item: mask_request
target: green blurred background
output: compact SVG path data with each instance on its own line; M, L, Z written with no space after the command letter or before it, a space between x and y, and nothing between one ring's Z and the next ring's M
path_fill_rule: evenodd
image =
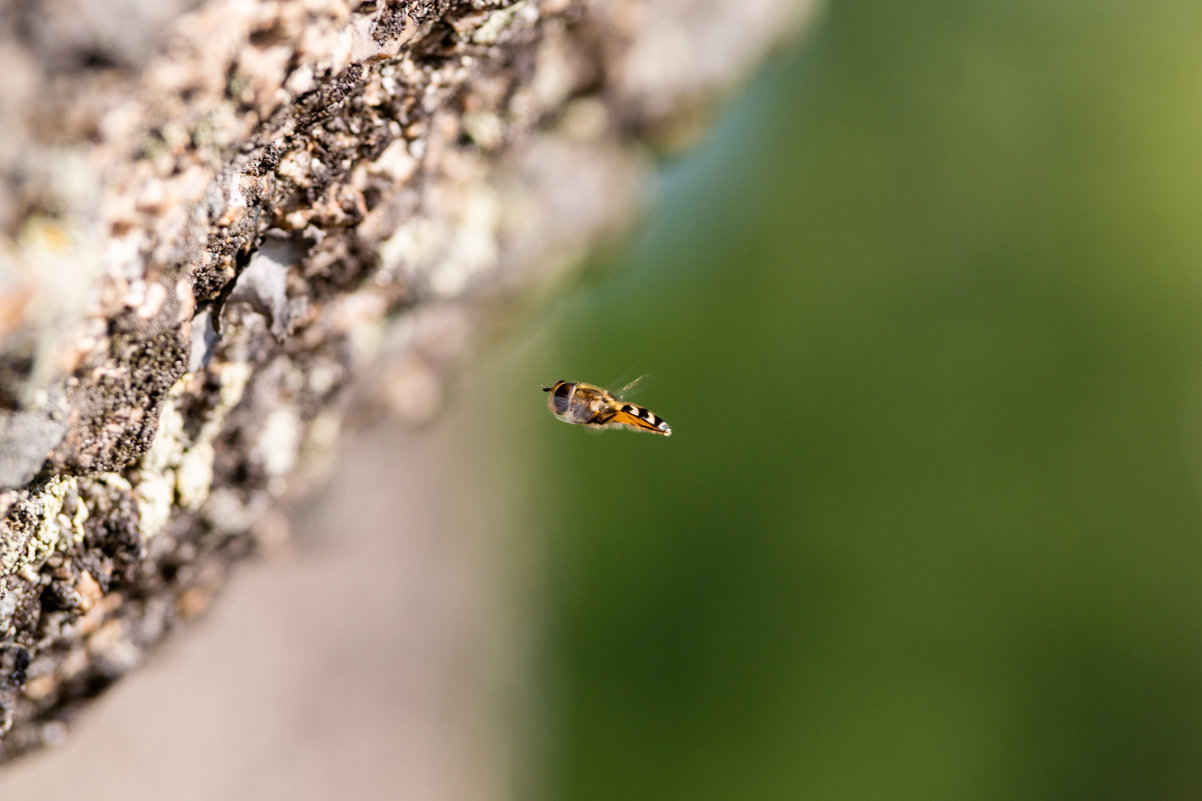
M652 799L1202 799L1202 4L1195 2L833 2L806 38L768 64L698 148L664 165L662 193L630 252L558 304L540 332L540 343L511 377L535 507L542 525L546 744L552 763L541 797L569 801ZM534 386L561 378L607 383L651 372L635 397L672 423L673 437L590 433L552 420Z

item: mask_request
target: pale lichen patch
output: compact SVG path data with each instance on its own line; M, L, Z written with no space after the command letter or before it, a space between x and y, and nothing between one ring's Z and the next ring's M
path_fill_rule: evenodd
M224 363L214 373L220 378L219 401L196 436L195 441L182 452L175 473L175 489L180 506L191 510L198 509L208 497L212 487L214 461L216 452L214 444L222 429L229 413L241 400L252 372L250 365L243 363Z
M476 276L487 271L496 264L498 253L496 234L501 217L502 206L499 195L486 186L460 199L458 223L446 243L449 249L440 263L434 266L429 277L429 285L438 297L451 298L463 291Z
M186 440L183 417L176 407L174 401L175 397L178 393L178 382L161 409L158 428L151 446L142 460L141 471L145 474L161 474L177 464L180 447Z
M272 411L265 420L262 431L257 443L256 450L268 475L274 478L283 476L290 472L296 462L301 442L302 426L296 409L291 406L282 406Z
M213 465L215 450L211 441L200 441L183 453L176 474L176 488L181 506L190 510L199 508L209 493L213 477Z
M66 552L74 545L82 542L84 535L84 523L88 517L87 507L78 497L78 482L76 478L59 476L50 480L43 491L30 498L41 510L37 527L27 543L25 552L21 560L22 566L28 570L35 570L54 552ZM5 572L14 567L6 564Z
M174 501L175 469L178 465L181 451L187 441L183 416L175 406L174 399L180 386L178 382L161 409L158 428L153 443L143 458L134 492L139 514L138 530L143 540L149 540L160 532L169 519Z
M174 477L154 476L145 478L139 482L135 490L135 497L139 513L138 531L143 540L149 540L159 533L165 526L170 517L174 495Z
M204 507L205 518L215 531L225 534L235 534L245 532L251 529L266 505L265 499L249 502L236 489L220 487L212 491ZM259 500L264 496L254 496Z
M471 35L471 41L476 44L495 44L502 33L520 17L528 19L532 17L537 20L538 10L524 0L509 7L497 10L488 15L481 25Z
M193 440L187 435L184 418L174 400L187 391L185 378L176 383L163 406L154 442L143 459L133 491L139 512L139 533L144 540L148 540L160 532L169 520L173 506L177 501L183 508L196 509L202 505L211 491L215 453L214 444L221 431L230 410L240 402L252 372L250 366L244 363L225 363L213 372L221 381L218 402Z
M485 150L494 150L503 144L506 125L498 115L490 111L466 112L462 121L465 132L472 141Z

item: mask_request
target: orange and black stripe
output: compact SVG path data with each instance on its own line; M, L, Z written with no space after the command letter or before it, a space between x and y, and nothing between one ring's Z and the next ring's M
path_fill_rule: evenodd
M633 428L667 436L671 435L671 429L668 423L648 409L632 404L626 403L621 406L605 424L627 425Z

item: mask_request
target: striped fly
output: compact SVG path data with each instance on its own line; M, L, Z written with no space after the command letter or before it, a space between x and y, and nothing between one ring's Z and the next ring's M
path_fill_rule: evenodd
M548 406L553 415L563 422L600 428L624 428L667 436L671 436L671 429L667 422L648 409L625 401L601 387L581 382L572 382L560 380L542 390L549 393Z

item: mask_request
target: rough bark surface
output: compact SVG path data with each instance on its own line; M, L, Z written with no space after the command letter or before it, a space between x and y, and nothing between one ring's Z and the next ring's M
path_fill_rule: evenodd
M810 5L786 0L415 1L265 0L156 1L0 0L0 109L0 452L0 760L58 740L74 711L131 668L173 627L204 610L229 568L275 521L273 504L313 479L335 440L352 386L387 398L397 412L419 417L437 406L441 379L492 303L540 296L590 245L621 231L638 205L648 164L645 143L687 128L712 96L741 79L765 49L800 24Z

